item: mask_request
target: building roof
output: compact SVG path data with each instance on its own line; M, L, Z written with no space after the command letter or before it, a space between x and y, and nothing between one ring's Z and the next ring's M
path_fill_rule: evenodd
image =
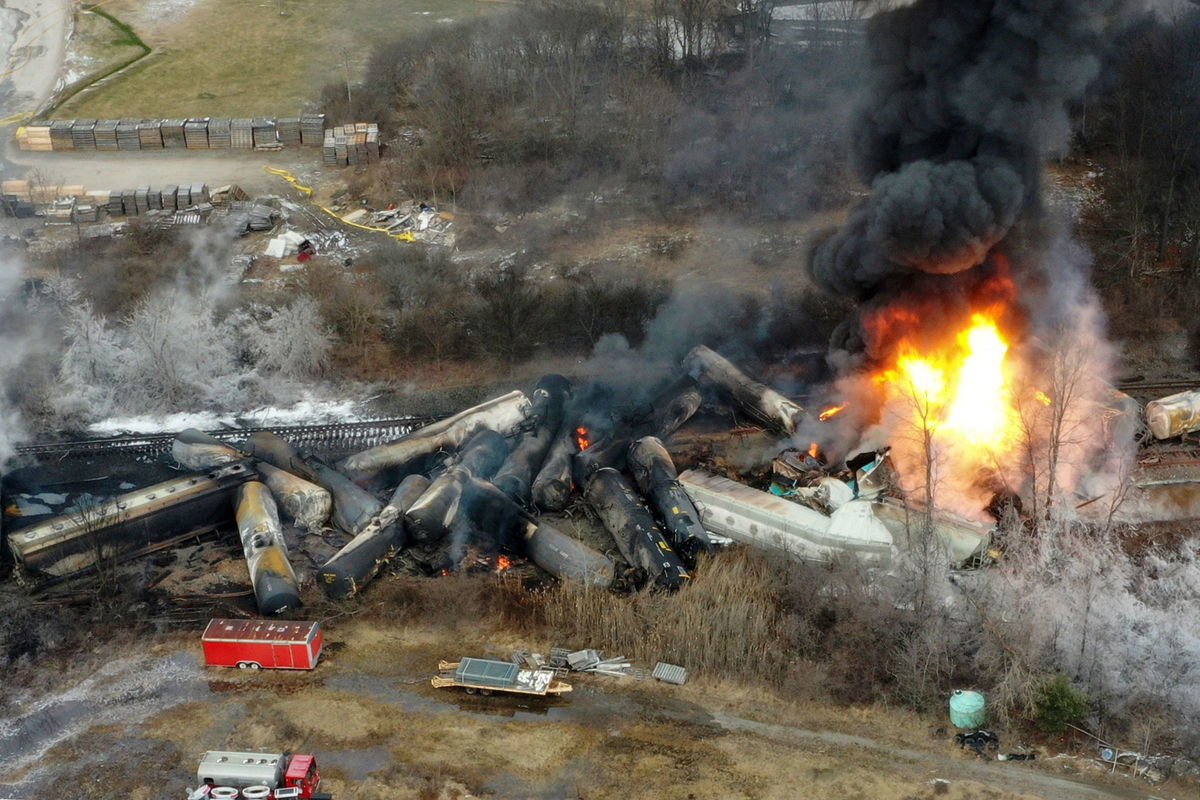
M318 626L319 622L251 619L246 620L214 619L207 626L202 638L205 641L242 641L249 640L300 643L306 642Z

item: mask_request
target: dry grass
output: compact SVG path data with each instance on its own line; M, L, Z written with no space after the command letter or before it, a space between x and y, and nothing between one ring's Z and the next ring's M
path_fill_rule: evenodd
M714 677L772 681L784 676L789 662L784 618L778 598L778 577L763 558L749 553L738 553L701 563L691 584L673 595L651 590L629 596L622 596L567 582L545 594L543 607L548 627L574 645L599 647L644 662L660 660L687 665L690 670Z
M460 19L497 10L498 4L467 0L425 0L400 6L391 0L346 0L342 3L309 0L198 0L192 3L169 3L178 9L164 15L161 3L145 3L140 0L114 0L104 8L131 25L156 51L127 72L77 96L56 113L58 117L281 116L295 115L306 105L313 106L324 84L345 80L348 66L352 80L359 80L372 46L408 31L416 32L438 25L443 19Z

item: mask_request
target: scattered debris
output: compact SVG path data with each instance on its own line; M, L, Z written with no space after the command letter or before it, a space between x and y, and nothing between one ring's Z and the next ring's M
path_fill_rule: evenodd
M987 730L980 729L969 732L955 734L955 740L962 748L970 748L980 757L986 759L985 749L993 751L998 750L1000 739L995 733Z
M678 685L682 685L686 683L688 676L687 670L680 666L669 664L664 662L660 662L655 665L652 675L656 679L663 682Z
M264 251L264 255L275 258L284 258L294 255L305 253L314 253L315 249L306 235L292 230L288 230L271 239Z

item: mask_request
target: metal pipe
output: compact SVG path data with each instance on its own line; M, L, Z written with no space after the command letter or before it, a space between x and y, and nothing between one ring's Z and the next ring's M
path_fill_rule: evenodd
M729 361L709 348L702 345L692 349L683 361L684 368L694 378L705 381L715 386L744 411L768 428L790 435L795 433L798 417L805 413L803 408L774 390L748 377Z
M289 560L275 501L266 485L258 481L251 481L239 486L236 507L237 524L256 600L260 613L271 616L300 605L298 582Z
M621 552L630 564L645 571L651 580L664 588L677 589L684 585L691 577L678 555L670 546L649 512L621 474L612 468L601 468L592 474L583 490L585 498L612 536Z
M346 598L359 592L399 550L406 546L408 538L402 514L429 488L430 480L423 475L409 475L396 489L377 517L320 568L317 579L328 595L336 599Z
M638 488L658 514L673 545L688 564L694 567L698 554L712 550L712 543L700 520L700 515L689 495L679 482L675 466L663 443L657 437L645 437L635 442L629 452L629 462Z
M256 458L322 487L331 494L333 503L332 521L339 528L352 536L357 534L380 512L382 505L378 500L341 473L317 459L301 453L288 442L277 435L269 432L257 432L248 439L245 446Z
M449 418L428 425L393 442L364 450L345 459L340 466L351 473L373 474L386 468L401 466L440 450L454 450L460 448L477 430L486 429L506 435L512 433L531 413L531 403L523 392L515 391L465 410Z

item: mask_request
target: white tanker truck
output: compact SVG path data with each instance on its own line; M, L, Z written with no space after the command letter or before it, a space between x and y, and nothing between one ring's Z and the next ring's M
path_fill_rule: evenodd
M197 772L199 787L188 794L188 800L333 800L331 795L317 793L320 783L320 776L314 755L222 751L207 751L201 760Z

